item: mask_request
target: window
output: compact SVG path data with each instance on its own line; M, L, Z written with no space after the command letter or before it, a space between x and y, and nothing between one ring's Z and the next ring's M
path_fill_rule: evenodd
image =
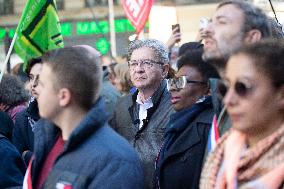
M56 3L58 11L59 10L64 10L64 0L57 0Z
M13 12L13 0L0 0L0 15L2 15L13 14L14 10Z
M108 6L108 0L85 0L85 6L88 7L103 6ZM113 0L113 4L116 5L118 5L118 1L120 0Z

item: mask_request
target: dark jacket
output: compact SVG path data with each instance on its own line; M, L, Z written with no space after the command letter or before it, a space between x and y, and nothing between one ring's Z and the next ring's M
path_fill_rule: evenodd
M220 79L214 78L210 78L209 83L210 81L210 92L212 96L212 100L214 112L215 115L216 113L217 118L217 122L219 135L220 137L227 131L231 128L231 123L230 119L222 102L222 98L219 92L218 86L221 81ZM206 146L205 155L203 156L207 157L209 153L209 151L212 147L211 146L210 136L209 138ZM206 159L205 157L204 160Z
M40 116L39 117L38 105L36 100L35 100L31 102L30 102L29 106L21 112L17 114L16 118L15 127L14 125L13 135L12 139L13 143L19 151L26 163L28 162L32 154L34 145L34 134L33 129L34 131L35 122L39 120Z
M164 142L159 154L156 170L156 176L155 180L156 188L167 189L198 189L200 174L201 174L203 159L208 137L208 135L214 112L212 106L211 96L209 97L202 102L195 104L191 107L173 114L171 117L165 136Z
M110 83L108 79L108 74L106 69L103 74L103 81L101 89L101 93L100 94L104 100L106 107L106 109L110 116L113 112L115 108L115 105L117 101L121 95L117 89Z
M11 141L12 141L12 136L14 125L13 121L7 113L5 112L0 111L0 134L4 135L6 137Z
M218 118L218 128L220 136L221 136L227 131L231 128L231 123L230 119L222 102L223 99L222 98L219 93L218 88L218 84L220 81L220 79L212 78L210 80L210 89L212 97L214 111Z
M127 141L120 136L108 126L103 100L99 99L94 106L88 113L71 134L70 138L66 141L63 152L57 158L47 179L44 184L43 188L56 188L56 183L67 183L71 185L73 189L94 189L119 189L123 188L128 189L138 188L143 188L143 172L137 155ZM51 123L45 120L39 120L35 129L35 141L34 151L35 157L32 168L32 180L34 186L38 177L40 170L47 155L55 143L60 130Z
M23 180L26 168L26 167L19 153L15 147L13 145L7 138L0 134L0 155L1 159L0 164L0 188L22 188Z
M136 101L138 90L133 95L129 95L121 98L118 102L113 116L110 122L112 127L120 134L126 138L134 147L137 151L143 164L143 167L145 175L145 188L153 188L154 167L155 159L159 151L160 147L162 143L162 139L164 135L165 128L170 116L174 111L172 108L170 100L170 95L166 88L166 83L163 81L157 91L152 95L153 107L147 110L147 116L146 120L143 120L144 124L140 130L139 127L139 105Z

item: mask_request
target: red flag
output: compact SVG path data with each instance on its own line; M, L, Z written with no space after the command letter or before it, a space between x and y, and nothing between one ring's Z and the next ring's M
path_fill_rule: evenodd
M125 13L127 17L135 28L136 29L136 33L139 34L144 27L145 24L148 18L153 2L153 0L123 0L122 2Z

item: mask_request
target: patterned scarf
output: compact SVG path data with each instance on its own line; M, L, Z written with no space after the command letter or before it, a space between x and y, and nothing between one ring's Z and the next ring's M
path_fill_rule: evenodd
M245 135L235 130L231 130L222 137L218 143L216 148L209 156L203 169L200 182L200 189L233 189L238 188L243 189L254 188L273 189L284 188L284 123L279 129L269 136L261 140L254 146L250 148L246 148L246 139Z

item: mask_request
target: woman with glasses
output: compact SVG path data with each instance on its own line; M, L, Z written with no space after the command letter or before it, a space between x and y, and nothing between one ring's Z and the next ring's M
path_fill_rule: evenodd
M179 59L177 64L178 68L178 71L175 78L169 79L167 81L167 87L171 94L171 102L173 107L176 111L176 113L172 114L166 130L164 141L157 158L156 165L156 173L155 184L156 188L167 189L179 189L198 188L199 180L203 161L203 157L210 127L213 116L213 112L211 100L209 93L208 79L211 77L218 77L217 71L210 65L202 61L202 50L193 50L188 52Z
M221 138L216 148L207 160L202 175L200 188L203 189L225 188L230 189L238 188L242 189L247 188L261 189L259 188L275 189L284 188L284 73L284 41L264 41L249 46L243 47L232 55L229 60L226 69L225 80L227 91L224 99L224 103L232 122L232 129Z

